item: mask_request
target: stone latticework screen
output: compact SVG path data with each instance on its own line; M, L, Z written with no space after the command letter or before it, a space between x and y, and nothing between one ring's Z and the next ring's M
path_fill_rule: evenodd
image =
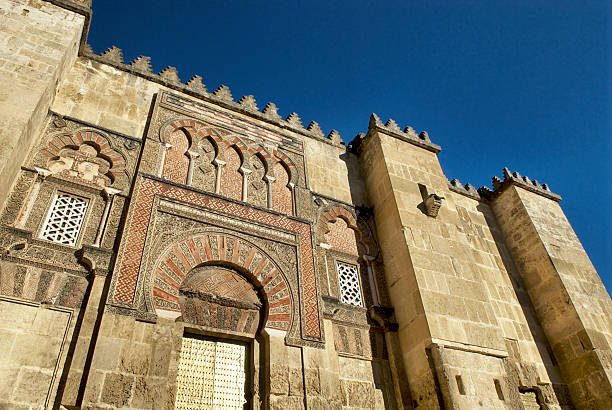
M76 196L64 193L58 193L55 198L41 234L41 238L47 240L66 245L73 246L76 244L78 237L87 209L88 203L86 199Z
M175 408L181 410L212 409L226 410L243 409L245 401L245 384L246 380L245 367L245 359L246 349L245 345L183 337L177 379L177 388Z
M337 262L337 268L341 298L341 302L352 305L362 307L363 305L360 287L358 271L356 266L339 262Z

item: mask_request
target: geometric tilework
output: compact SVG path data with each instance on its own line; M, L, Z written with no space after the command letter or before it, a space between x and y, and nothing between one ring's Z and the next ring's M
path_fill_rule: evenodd
M176 200L208 209L219 213L232 215L241 218L265 224L295 233L299 241L299 250L301 254L301 272L300 281L302 286L301 302L303 306L304 337L317 339L321 338L320 322L310 225L302 222L247 206L161 182L142 176L132 200L133 207L130 223L126 230L121 260L116 272L117 277L113 294L113 299L116 303L130 305L134 303L142 256L144 249L147 231L151 215L154 197L157 196Z
M73 246L76 244L78 237L86 212L88 204L86 199L66 193L58 193L55 197L41 234L41 238L47 240L66 245Z

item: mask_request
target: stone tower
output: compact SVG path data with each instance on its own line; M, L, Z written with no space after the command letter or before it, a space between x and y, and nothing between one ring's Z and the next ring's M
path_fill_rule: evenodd
M440 148L426 134L371 115L366 132L345 146L336 130L325 135L314 120L305 127L296 112L282 118L273 102L260 109L253 95L235 99L227 85L210 92L198 75L183 83L173 66L154 74L148 56L125 62L120 48L112 47L97 56L85 42L91 13L87 0L0 0L2 93L0 171L0 402L3 408L190 409L194 408L389 409L612 409L612 301L558 204L561 198L544 185L506 169L489 190L446 179L437 158Z

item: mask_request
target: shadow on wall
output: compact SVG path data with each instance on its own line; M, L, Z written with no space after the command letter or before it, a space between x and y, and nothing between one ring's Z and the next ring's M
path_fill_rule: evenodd
M534 340L548 376L552 383L552 387L559 401L567 400L567 405L571 406L568 398L569 393L563 390L562 386L553 380L560 380L559 370L553 352L540 324L531 300L523 281L505 243L505 239L489 207L479 203L477 209L485 218L490 229L502 262L507 272L519 305L529 327L530 333ZM521 393L536 392L538 401L543 404L546 394L542 390L542 385L538 383L537 368L532 364L526 363L521 360L518 342L505 338L509 355L508 359L513 361L517 364L507 369L510 376L515 377Z

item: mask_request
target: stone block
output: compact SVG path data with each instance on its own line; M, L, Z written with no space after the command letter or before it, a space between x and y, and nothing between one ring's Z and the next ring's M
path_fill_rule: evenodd
M131 317L122 315L115 315L113 328L112 332L112 336L116 338L125 339L132 339L134 333L135 325L135 319Z
M105 379L100 400L104 403L114 406L115 408L127 406L131 397L131 394L134 381L134 377L115 373L107 373Z
M16 365L38 367L40 368L53 369L57 361L62 340L56 337L55 338L33 334L23 334L18 337L15 342L13 348L10 358L10 362Z
M29 403L33 405L40 406L44 404L50 385L52 378L52 372L43 372L26 368L22 368L19 375L17 385L14 391L13 397L13 401Z
M273 363L270 366L270 393L280 395L285 395L289 394L289 370L287 366L281 364Z
M135 379L133 397L131 403L132 407L148 409L156 409L162 402L163 404L166 394L166 378L138 377Z
M270 410L304 410L304 401L303 397L291 397L283 395L278 395L270 394Z
M123 343L121 340L102 336L98 338L92 364L93 369L105 370L116 370L118 363Z
M86 404L97 403L99 402L100 397L105 377L105 373L97 370L92 370L88 378L83 402Z
M171 343L165 342L167 343L155 343L152 347L152 352L150 361L149 374L151 376L165 376L168 374L169 366L169 358L171 357L172 347Z
M0 364L3 364L9 361L10 353L13 347L13 345L16 335L14 331L5 329L0 329L0 339L3 343L0 343Z
M301 369L293 368L289 368L289 395L294 396L303 396L304 390L303 376Z
M122 350L119 362L119 369L121 372L132 373L142 375L147 374L151 360L151 349L150 345L142 343L125 343Z
M319 374L319 369L305 369L304 374L306 395L321 395L321 384Z
M375 403L374 392L374 388L373 384L364 382L349 381L345 381L345 385L348 398L348 402L350 406L356 407L367 408L374 408Z
M72 404L76 403L80 385L82 375L81 371L71 369L71 370L66 381L62 397L62 403L67 404Z
M15 388L19 374L19 368L12 368L0 367L0 380L2 380L2 383L0 383L0 398L5 399L10 399Z

